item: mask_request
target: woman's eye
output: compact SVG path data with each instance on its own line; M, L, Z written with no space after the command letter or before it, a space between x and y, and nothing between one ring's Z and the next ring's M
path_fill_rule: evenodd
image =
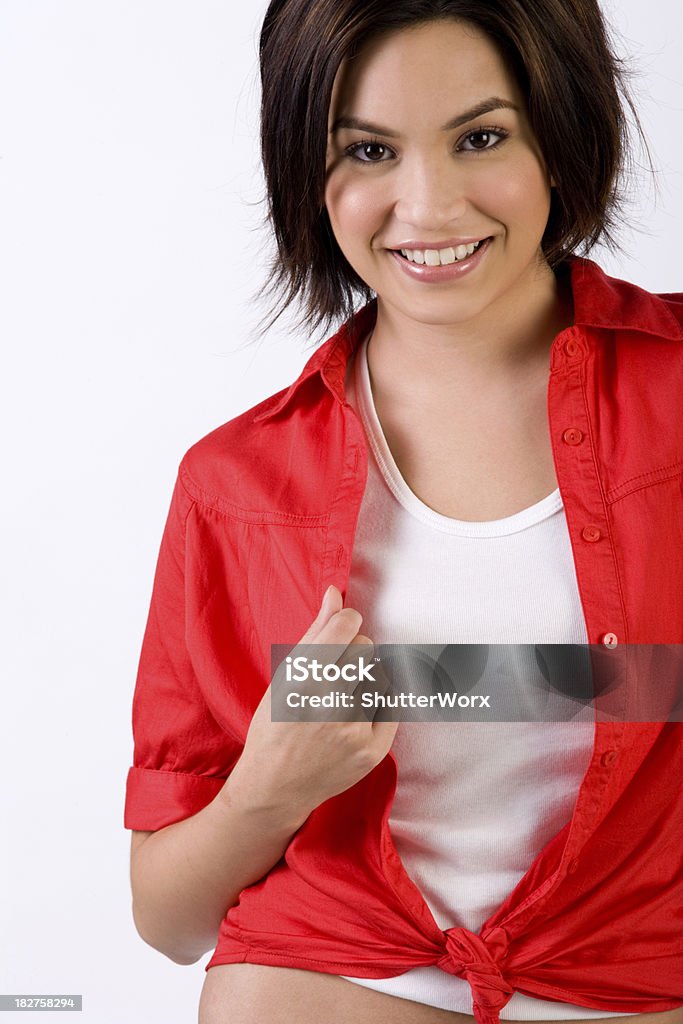
M384 162L384 156L390 152L388 147L381 143L372 141L364 141L348 147L346 153L361 162L374 163Z
M482 152L494 149L507 139L508 134L505 130L497 128L482 128L467 134L458 146L458 151L471 152ZM353 144L345 150L345 154L356 161L366 163L377 163L386 162L392 155L392 150L386 145L376 140L367 139Z
M462 147L466 152L483 151L492 149L499 145L508 135L501 129L481 129L469 133L464 138L463 143L471 143L471 147Z

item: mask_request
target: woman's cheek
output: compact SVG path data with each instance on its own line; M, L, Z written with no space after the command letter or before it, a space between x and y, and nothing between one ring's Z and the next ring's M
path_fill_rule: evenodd
M490 182L491 194L496 196L496 206L499 212L499 219L506 224L524 226L531 234L539 223L545 226L550 208L550 192L542 166L533 155L529 155L515 161L514 165L507 168L505 174L497 176L495 182Z
M330 219L338 239L343 235L346 244L352 247L356 244L364 244L372 233L373 226L380 213L381 193L370 182L362 181L340 173L335 180L330 181L326 190L326 203Z

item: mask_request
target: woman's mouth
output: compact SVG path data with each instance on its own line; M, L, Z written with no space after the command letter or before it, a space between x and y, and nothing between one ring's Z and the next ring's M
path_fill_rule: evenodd
M456 262L461 262L476 251L488 239L482 239L478 242L441 249L421 249L410 250L404 249L398 250L403 257L417 265L438 266L450 265Z
M461 277L473 270L481 264L494 240L491 236L474 243L441 249L389 250L391 257L398 263L402 270L412 278L423 282L436 283L448 281Z

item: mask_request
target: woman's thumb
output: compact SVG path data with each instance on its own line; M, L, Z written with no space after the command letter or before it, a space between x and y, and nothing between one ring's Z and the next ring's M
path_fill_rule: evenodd
M343 602L340 591L334 586L330 585L325 592L317 616L301 639L300 643L311 643L333 614L341 610L343 606Z
M335 613L342 610L343 604L341 593L335 585L330 585L325 592L318 615L317 620L325 622Z

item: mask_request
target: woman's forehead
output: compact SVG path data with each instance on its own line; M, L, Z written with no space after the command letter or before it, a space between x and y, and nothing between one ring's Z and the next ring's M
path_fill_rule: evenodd
M523 105L523 98L514 75L496 44L486 34L469 23L449 18L392 31L372 39L352 57L342 62L334 82L330 106L330 130L341 115L362 117L368 120L390 124L404 118L424 120L427 113L433 114L435 121L448 110L443 120L448 120L481 102L486 97L499 96L517 105ZM429 108L424 107L425 98L429 100Z

